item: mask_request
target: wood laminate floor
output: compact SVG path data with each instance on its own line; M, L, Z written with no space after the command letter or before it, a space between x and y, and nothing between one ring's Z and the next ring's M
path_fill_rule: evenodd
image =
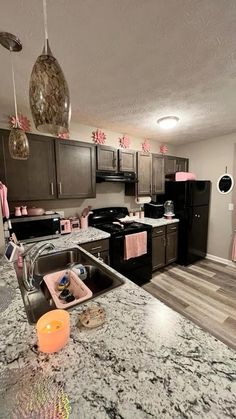
M236 349L236 269L232 267L204 259L192 265L186 267L175 264L158 271L154 273L151 281L142 287L155 297L170 307L188 318L234 349Z

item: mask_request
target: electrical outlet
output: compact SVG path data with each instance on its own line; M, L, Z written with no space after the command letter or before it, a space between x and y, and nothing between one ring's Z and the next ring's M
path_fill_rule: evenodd
M234 209L234 204L233 203L229 203L228 205L228 209L229 211L233 211Z

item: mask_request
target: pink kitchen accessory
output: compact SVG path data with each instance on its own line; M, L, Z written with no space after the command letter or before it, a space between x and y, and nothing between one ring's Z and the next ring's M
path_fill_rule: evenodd
M44 276L44 280L50 293L55 304L57 308L62 309L66 309L85 301L92 297L93 293L83 282L72 270L61 270L63 271L58 271ZM68 273L70 281L70 285L68 287L69 291L74 295L75 299L74 301L67 303L60 299L59 300L59 296L61 292L58 288L58 285L62 277Z
M189 172L177 172L175 175L175 180L178 181L197 180L195 179L197 179L196 174Z
M7 198L7 188L1 181L0 184L0 200L2 211L3 218L4 217L8 219L10 214L9 209Z

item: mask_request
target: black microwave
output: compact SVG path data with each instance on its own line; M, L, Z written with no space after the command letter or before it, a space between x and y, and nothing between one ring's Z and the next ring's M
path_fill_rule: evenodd
M150 202L151 203L148 203L144 204L144 216L150 218L155 218L153 219L162 218L164 215L164 206L163 204L159 204Z
M56 213L55 214L36 216L31 216L17 217L11 218L12 230L15 234L18 240L25 243L51 239L56 238L60 236L60 215Z

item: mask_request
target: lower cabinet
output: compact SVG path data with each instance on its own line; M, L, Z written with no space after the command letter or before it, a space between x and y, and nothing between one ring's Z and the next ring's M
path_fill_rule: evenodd
M102 239L104 240L99 240L87 243L81 244L80 246L87 251L93 255L98 258L100 258L104 261L103 262L109 265L109 239Z
M154 271L167 265L177 260L177 255L178 231L178 223L174 223L166 226L158 227L153 228L152 241L152 270Z

